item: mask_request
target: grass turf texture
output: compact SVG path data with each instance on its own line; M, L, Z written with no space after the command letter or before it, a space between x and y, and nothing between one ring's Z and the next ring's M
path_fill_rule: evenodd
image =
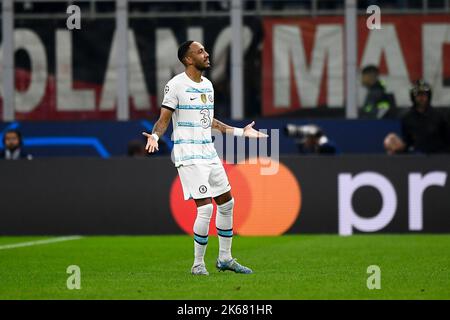
M86 237L78 240L4 250L0 250L0 299L450 299L450 235L358 235L347 237L316 235L290 235L279 237L235 237L233 252L238 261L252 268L255 273L251 275L242 275L229 272L218 272L214 266L218 248L217 239L211 236L205 258L210 277L195 277L189 273L193 258L192 238L185 236L111 237ZM68 290L66 286L67 275L66 270L69 265L78 265L81 269L81 290ZM368 277L367 270L368 265L378 265L381 269L381 290L368 290L366 283ZM43 239L50 237L0 237L0 245Z

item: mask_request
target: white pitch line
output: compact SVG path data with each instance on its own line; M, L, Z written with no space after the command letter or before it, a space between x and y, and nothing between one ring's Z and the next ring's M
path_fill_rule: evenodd
M12 249L15 248L31 246L46 244L60 242L65 241L76 240L82 238L82 236L68 236L66 237L60 237L41 240L26 242L25 242L3 245L0 246L0 250Z

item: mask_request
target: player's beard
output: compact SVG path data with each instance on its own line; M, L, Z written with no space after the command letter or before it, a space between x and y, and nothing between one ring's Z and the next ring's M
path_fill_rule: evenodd
M196 69L198 69L198 70L203 72L204 71L210 68L210 66L209 64L208 66L206 62L199 62L195 64Z

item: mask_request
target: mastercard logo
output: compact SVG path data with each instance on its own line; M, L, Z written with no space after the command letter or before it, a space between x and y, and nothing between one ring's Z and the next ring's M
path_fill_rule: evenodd
M262 166L259 161L257 164L243 163L234 165L224 164L231 187L231 192L235 200L233 223L234 234L243 235L265 235L272 236L284 234L297 219L300 213L301 205L301 188L294 174L283 164L278 161L278 173L271 175L261 175ZM191 234L196 215L195 201L184 201L180 178L177 176L172 184L170 196L171 212L176 222L184 232ZM216 205L214 209L209 235L216 235L215 222Z

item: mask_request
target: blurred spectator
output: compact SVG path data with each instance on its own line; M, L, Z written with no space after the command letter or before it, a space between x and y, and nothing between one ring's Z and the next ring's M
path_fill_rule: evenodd
M390 118L394 117L396 113L395 110L396 109L394 95L386 93L386 90L384 84L379 78L379 68L373 65L369 65L363 68L361 80L362 85L367 88L368 91L363 106L360 110L360 118L371 119L375 119Z
M128 141L127 152L128 157L138 158L145 157L149 155L145 149L146 141L146 139L136 139ZM158 142L159 146L159 151L156 153L150 155L152 156L167 155L171 153L171 151L164 139L160 139Z
M410 92L410 95L413 105L409 111L404 115L401 122L402 138L393 133L388 134L384 142L384 146L388 154L394 154L406 152L412 152L429 154L432 153L444 153L450 151L450 145L449 126L443 115L431 106L432 91L430 85L422 80L415 82Z
M142 140L138 139L128 141L127 154L130 157L138 158L141 157L145 157L147 153L145 149L145 144Z
M15 129L10 129L5 132L3 137L3 141L4 149L0 153L0 159L9 160L15 160L26 159L31 160L33 156L27 153L23 150L23 142L21 132Z
M297 145L301 154L335 154L339 153L337 146L325 136L322 129L316 125L310 124L311 125L298 126L294 124L288 124L285 128L285 133L290 137L294 137Z

